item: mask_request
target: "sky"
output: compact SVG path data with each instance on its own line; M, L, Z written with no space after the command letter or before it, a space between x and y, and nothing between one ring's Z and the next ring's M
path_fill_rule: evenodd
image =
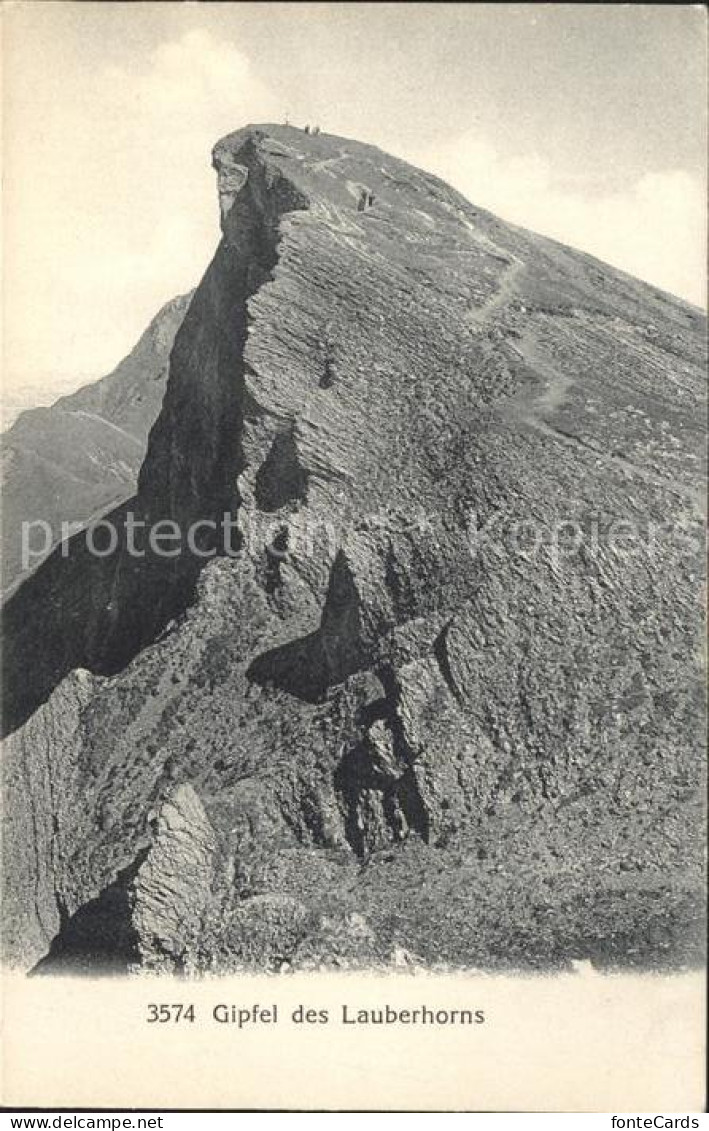
M69 0L5 0L3 7L3 290L5 391L28 387L39 400L60 383L69 389L109 372L130 349L161 304L199 282L219 239L217 197L209 153L218 137L249 122L319 122L324 131L369 142L443 177L477 204L505 218L586 251L700 306L706 300L706 16L700 5L262 3L74 3Z

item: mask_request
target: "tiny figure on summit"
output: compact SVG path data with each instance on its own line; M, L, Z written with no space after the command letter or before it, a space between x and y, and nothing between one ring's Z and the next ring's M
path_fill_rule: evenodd
M375 199L374 194L366 188L362 188L360 194L357 206L357 211L364 211L373 206Z

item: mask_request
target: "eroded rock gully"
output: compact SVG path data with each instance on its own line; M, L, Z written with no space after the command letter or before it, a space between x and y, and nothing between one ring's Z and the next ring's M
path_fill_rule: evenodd
M282 126L238 130L215 147L223 238L176 335L164 403L149 440L135 499L122 507L147 523L213 521L214 557L134 558L127 550L96 560L76 537L65 556L57 552L18 590L6 609L4 902L4 960L24 967L198 970L386 963L399 946L428 964L551 967L578 957L655 965L697 960L701 947L702 699L698 466L702 453L703 342L699 312L583 255L500 222L428 175L365 145ZM611 530L619 519L635 525L637 544L619 549ZM650 521L670 530L649 549L642 536ZM223 513L233 517L231 553L223 552ZM112 953L105 929L113 917L117 943ZM363 185L373 205L358 209Z

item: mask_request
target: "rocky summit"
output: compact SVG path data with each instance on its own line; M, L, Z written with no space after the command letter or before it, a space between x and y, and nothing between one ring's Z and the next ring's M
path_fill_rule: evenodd
M704 317L695 309L588 256L498 220L428 174L365 144L287 126L241 128L214 147L223 237L174 337L163 404L149 437L135 495L107 513L100 553L82 530L45 560L9 599L4 612L4 962L39 971L159 969L191 971L405 964L556 969L579 959L607 965L667 966L699 961L702 935L703 597ZM134 528L173 532L172 554L134 541Z

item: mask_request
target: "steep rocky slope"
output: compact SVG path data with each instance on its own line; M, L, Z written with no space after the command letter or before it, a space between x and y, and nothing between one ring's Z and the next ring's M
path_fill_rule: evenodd
M22 575L30 571L62 536L62 522L73 530L135 494L138 473L146 451L148 434L159 412L167 380L168 360L174 337L190 302L190 294L171 299L159 312L129 355L106 377L58 400L54 405L24 411L0 439L2 467L2 589L6 593L14 588ZM38 525L29 537L28 568L23 568L22 524L40 520L48 525L47 539Z
M137 496L110 516L122 533L116 552L97 559L78 534L66 559L56 552L8 603L5 624L4 869L6 961L53 970L143 963L171 969L387 961L393 953L463 964L546 966L589 955L598 961L661 963L695 960L701 943L702 505L704 321L698 311L584 255L498 221L429 175L360 143L267 125L240 130L215 146L223 238L175 339L166 394L140 473ZM149 528L168 519L185 529L204 520L198 554L134 556L124 526L128 510ZM225 512L231 552L223 553Z

